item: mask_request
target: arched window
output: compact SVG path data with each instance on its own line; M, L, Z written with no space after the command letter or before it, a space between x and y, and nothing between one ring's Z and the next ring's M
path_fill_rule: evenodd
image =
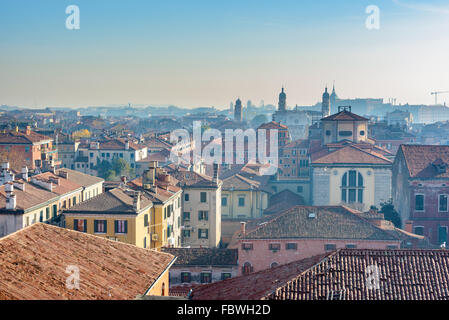
M362 175L358 172L354 170L351 170L343 174L341 188L341 198L342 202L347 203L363 203L363 197L364 181Z
M161 294L161 296L165 296L165 283L162 283Z
M245 262L242 268L242 273L245 275L250 273L253 272L253 268L250 262L246 262L246 264Z
M279 264L277 262L273 262L272 264L271 262L270 268L274 268L278 266Z

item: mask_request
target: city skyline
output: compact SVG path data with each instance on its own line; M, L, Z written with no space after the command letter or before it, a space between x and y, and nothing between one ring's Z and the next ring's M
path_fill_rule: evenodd
M30 107L81 107L117 104L148 105L174 105L187 108L211 106L222 109L240 97L245 105L247 100L276 105L281 86L285 87L288 105L312 105L318 102L326 85L331 88L334 80L338 95L343 98L397 98L397 104L434 104L434 98L429 92L449 89L448 63L446 58L448 49L449 7L442 1L416 1L394 0L349 2L314 1L229 1L225 2L189 1L166 1L162 3L151 1L114 2L82 1L47 1L3 1L0 6L0 104ZM66 30L66 7L74 4L80 8L80 30ZM370 30L364 25L368 15L365 10L371 4L380 8L380 30ZM449 96L441 95L439 104L449 100Z

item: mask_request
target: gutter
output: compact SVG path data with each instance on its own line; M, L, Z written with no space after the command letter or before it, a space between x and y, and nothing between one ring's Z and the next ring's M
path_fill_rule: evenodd
M176 255L165 269L155 280L147 290L145 291L143 295L147 295L148 293L154 286L158 281L172 266L177 259ZM167 285L167 290L169 290L169 282Z

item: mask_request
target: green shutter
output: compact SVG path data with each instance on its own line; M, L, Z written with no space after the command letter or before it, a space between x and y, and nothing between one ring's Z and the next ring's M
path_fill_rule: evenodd
M74 219L74 225L73 229L79 231L77 229L78 223L78 219Z
M98 221L96 220L94 220L94 232L98 232Z
M88 233L87 232L87 221L85 218L84 223L84 232Z

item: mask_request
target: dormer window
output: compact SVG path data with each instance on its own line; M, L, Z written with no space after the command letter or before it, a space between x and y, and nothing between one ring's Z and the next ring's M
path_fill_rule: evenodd
M447 165L444 161L439 158L432 163L432 164L435 168L438 174L441 174L446 173L447 169Z

